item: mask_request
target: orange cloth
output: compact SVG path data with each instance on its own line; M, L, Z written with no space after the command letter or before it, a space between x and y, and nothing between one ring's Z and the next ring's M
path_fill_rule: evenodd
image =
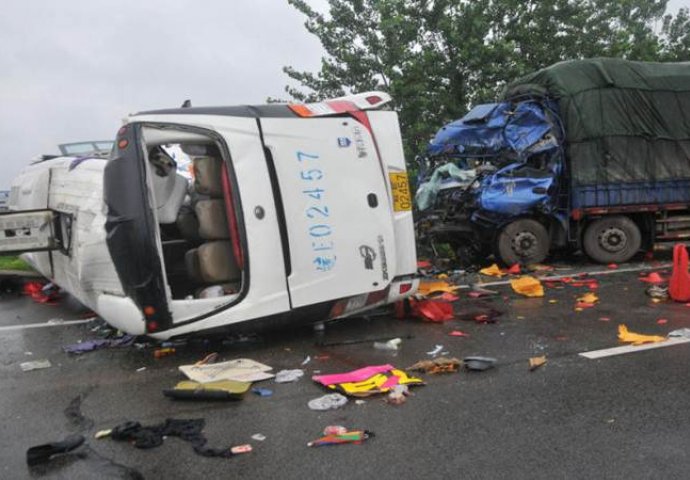
M501 277L506 274L498 267L498 265L494 263L494 264L490 266L480 270L480 273L484 275L490 276Z
M523 276L516 279L511 280L510 283L514 291L522 295L529 297L544 297L544 288L539 280L530 276Z
M452 285L445 281L422 280L419 285L417 292L420 295L426 297L434 293L454 293L460 287Z
M627 329L626 325L621 324L618 328L618 337L620 341L628 343L632 343L634 345L641 345L645 343L653 343L662 342L666 340L666 338L661 336L639 334L637 333L631 332Z

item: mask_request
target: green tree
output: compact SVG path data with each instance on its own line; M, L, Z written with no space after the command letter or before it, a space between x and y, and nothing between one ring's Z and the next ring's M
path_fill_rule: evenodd
M287 92L294 99L308 101L370 90L384 90L392 95L395 108L399 113L408 155L421 152L433 133L445 123L460 116L473 104L494 99L506 83L522 75L562 60L600 56L611 56L637 60L683 60L688 58L690 21L687 8L675 15L665 15L667 0L328 0L328 13L323 13L312 8L307 0L287 0L306 17L305 27L320 40L326 52L319 72L303 72L288 66L283 70L298 85L285 87Z

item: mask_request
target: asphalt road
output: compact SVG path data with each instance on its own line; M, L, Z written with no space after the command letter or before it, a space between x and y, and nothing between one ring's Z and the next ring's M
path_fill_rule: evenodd
M617 346L617 325L624 322L632 331L663 335L676 328L690 327L690 307L680 304L651 302L635 272L601 275L598 306L575 313L575 298L588 290L583 287L547 288L546 298L521 298L505 286L494 287L502 293L490 299L469 299L464 292L455 306L458 319L442 324L393 319L389 316L341 321L328 327L322 342L408 336L398 353L373 349L372 342L326 347L315 346L316 337L310 329L276 333L224 345L199 343L178 349L177 355L154 360L151 349L102 350L73 357L62 352L61 346L92 337L89 324L0 331L0 411L4 431L0 438L0 477L6 479L180 478L325 479L355 478L494 479L689 478L690 470L689 368L690 344L593 360L579 357L580 352ZM336 411L313 412L306 403L326 392L308 378L316 371L334 373L386 362L404 368L423 358L438 343L453 356L486 355L497 357L498 365L492 371L425 376L428 385L415 388L405 405L392 406L375 396L359 406L353 401ZM160 393L182 379L176 366L196 361L212 349L227 359L248 357L280 369L299 368L307 355L306 377L293 384L275 384L271 379L258 385L274 390L271 398L248 394L238 403L174 402ZM161 447L143 451L110 439L94 440L93 433L131 419L152 425L168 418L204 418L210 446L226 446L251 443L255 451L228 459L200 457L184 441L169 437ZM53 318L74 319L78 315L62 306L37 305L27 298L4 295L1 301L0 326L41 323ZM86 435L87 445L44 466L29 469L24 461L27 447L63 438L72 432ZM371 430L377 436L363 444L310 448L305 445L331 423ZM47 357L54 364L50 369L22 372L18 363ZM532 373L528 369L528 357L546 354L549 363ZM500 313L495 324L477 324L472 318L492 310ZM470 333L469 339L447 336L455 328ZM262 442L250 439L257 432L268 437Z

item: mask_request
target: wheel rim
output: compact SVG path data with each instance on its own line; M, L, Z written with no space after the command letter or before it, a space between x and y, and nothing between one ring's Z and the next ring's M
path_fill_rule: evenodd
M609 227L600 232L598 238L598 242L601 248L610 253L616 253L625 249L627 245L628 241L627 235L622 229L614 227Z
M514 253L521 257L529 257L534 255L538 248L538 237L532 232L528 231L524 231L516 234L512 239L511 246Z

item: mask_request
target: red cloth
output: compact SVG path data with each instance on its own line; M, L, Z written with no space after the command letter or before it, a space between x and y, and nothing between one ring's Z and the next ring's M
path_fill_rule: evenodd
M428 321L437 322L441 322L451 320L454 318L453 305L447 302L436 300L421 300L413 303L412 307L412 311L414 315Z
M688 266L689 262L687 248L681 244L674 245L673 258L673 269L669 284L669 294L672 299L679 302L686 302L690 301L690 273L688 273Z

